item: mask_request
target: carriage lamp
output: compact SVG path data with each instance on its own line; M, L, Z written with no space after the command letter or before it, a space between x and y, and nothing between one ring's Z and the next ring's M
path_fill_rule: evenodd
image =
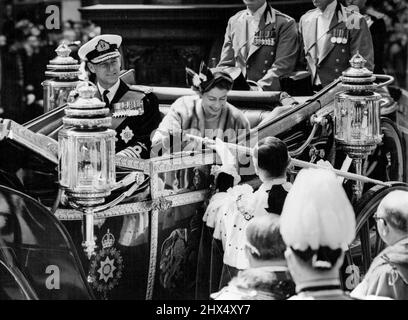
M70 92L75 89L79 81L78 77L81 73L80 69L80 65L77 60L76 60L70 56L71 50L66 43L62 43L55 51L57 53L57 57L49 61L49 63L45 72L46 80L42 82L44 93L44 113L56 108L70 101Z
M84 212L84 233L85 237L84 246L89 258L94 253L95 243L93 235L93 218L92 207L102 204L110 193L115 184L115 131L110 129L112 120L109 113L109 109L105 107L105 103L94 97L97 89L91 82L80 82L75 91L80 95L74 102L68 103L63 120L64 127L60 130L58 138L59 176L59 184L65 191L69 201L74 207Z
M350 61L351 67L342 73L342 86L346 91L337 93L335 97L335 131L334 135L337 143L347 154L353 161L355 168L357 174L362 174L362 164L364 159L375 150L377 146L382 140L380 121L380 103L381 95L372 91L378 87L374 82L376 76L364 66L367 61L357 52ZM358 200L362 195L363 187L362 182L356 182L353 186L353 195L354 201Z

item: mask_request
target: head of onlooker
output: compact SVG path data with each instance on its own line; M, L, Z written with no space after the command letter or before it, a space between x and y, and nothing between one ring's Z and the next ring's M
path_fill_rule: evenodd
M286 144L281 140L279 138L270 136L263 139L258 143L254 149L253 156L253 160L256 172L262 182L274 179L286 177L287 168L290 163L290 159Z
M286 265L284 254L286 247L279 230L279 218L273 215L264 215L252 219L249 223L246 229L246 235L247 241L245 246L250 265L252 267L256 267L268 265Z
M228 285L219 292L211 296L218 300L240 299L271 300L284 300L295 294L295 285L291 277L284 257L285 245L280 234L279 227L279 218L273 215L268 214L253 218L249 223L246 229L246 241L245 248L249 261L250 268L239 272L237 276L232 279Z
M344 253L355 236L355 228L356 224L354 211L343 188L332 171L324 169L303 169L298 174L295 181L286 198L281 217L280 230L284 241L287 247L285 254L289 269L296 284L296 292L301 293L307 293L314 292L321 287L332 288L334 293L342 297L339 275L339 271L344 259Z
M408 192L400 190L391 192L383 198L378 207L375 217L377 222L378 232L383 241L390 246L398 242L403 239L408 237Z
M365 299L379 299L388 298L402 300L408 300L408 191L396 190L387 194L380 203L374 216L377 224L377 230L381 238L388 246L375 257L370 266L362 281L351 293L352 296Z

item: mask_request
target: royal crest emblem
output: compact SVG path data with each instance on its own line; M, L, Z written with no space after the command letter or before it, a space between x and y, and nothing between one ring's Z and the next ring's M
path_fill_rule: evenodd
M121 256L119 251L113 247L115 239L109 228L102 239L102 248L92 259L88 275L88 282L90 282L92 287L101 295L103 299L108 299L108 292L118 285L119 280L122 276L123 268L123 259Z
M102 40L99 40L98 44L97 44L95 49L99 52L102 52L108 50L110 48L110 44L104 40L100 39Z

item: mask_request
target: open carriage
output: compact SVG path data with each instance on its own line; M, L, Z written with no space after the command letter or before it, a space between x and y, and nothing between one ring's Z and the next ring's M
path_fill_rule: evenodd
M61 130L65 105L52 110L22 126L4 119L0 124L1 155L0 188L1 219L0 256L1 270L0 297L16 299L34 298L59 299L109 298L140 299L181 299L204 298L198 291L198 258L200 247L209 246L201 238L202 215L211 192L210 166L216 161L213 152L184 152L143 160L121 156L116 158L117 173L143 172L132 186L118 190L128 197L107 200L110 204L91 212L93 223L89 224L89 215L77 208L62 205L57 173L57 133ZM267 136L277 136L286 142L292 158L315 164L320 159L328 160L337 170L343 166L347 154L337 145L334 135L335 94L345 90L338 79L313 96L290 96L284 92L230 91L229 101L244 111L250 122L252 130L245 139L249 146ZM392 190L408 190L406 152L408 145L408 92L397 88L388 87L388 93L381 92L381 124L382 140L361 165L362 175L382 181L390 181L388 186L367 183L359 185L361 197L355 197L356 188L353 180L345 181L344 186L353 202L357 218L357 231L356 238L347 255L342 274L344 289L351 290L366 271L373 258L383 246L376 232L373 216L381 199ZM180 96L194 94L191 89L156 87L152 90L158 96L162 113L166 113L171 103ZM244 180L256 187L259 183L248 160L248 171ZM295 166L290 175L293 180L299 168ZM130 292L126 285L129 281L136 284ZM92 248L93 232L96 236L96 248ZM122 76L124 80L133 78L127 73ZM95 253L89 261L86 253ZM86 250L81 249L84 240Z

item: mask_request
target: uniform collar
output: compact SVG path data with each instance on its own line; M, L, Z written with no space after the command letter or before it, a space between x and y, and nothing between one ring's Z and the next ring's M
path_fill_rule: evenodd
M107 95L108 98L111 103L116 93L119 88L120 84L120 79L118 79L118 80L114 85L107 89L104 89L104 88L100 86L99 82L97 82L97 86L99 91L102 97L105 90L109 90L109 92Z
M320 9L318 9L318 11L323 17L327 18L331 18L333 15L337 7L337 0L334 1L328 5L324 11L320 11Z
M252 17L259 22L264 13L267 7L267 2L265 2L254 14L250 14L252 13L247 9L246 11L248 16Z
M273 179L269 181L267 181L263 183L263 187L267 190L269 190L271 189L273 185L281 185L287 182L287 181L286 177L282 177L284 178Z
M311 281L306 281L296 285L296 292L320 291L331 290L341 290L340 281L337 277L332 279L318 279Z

